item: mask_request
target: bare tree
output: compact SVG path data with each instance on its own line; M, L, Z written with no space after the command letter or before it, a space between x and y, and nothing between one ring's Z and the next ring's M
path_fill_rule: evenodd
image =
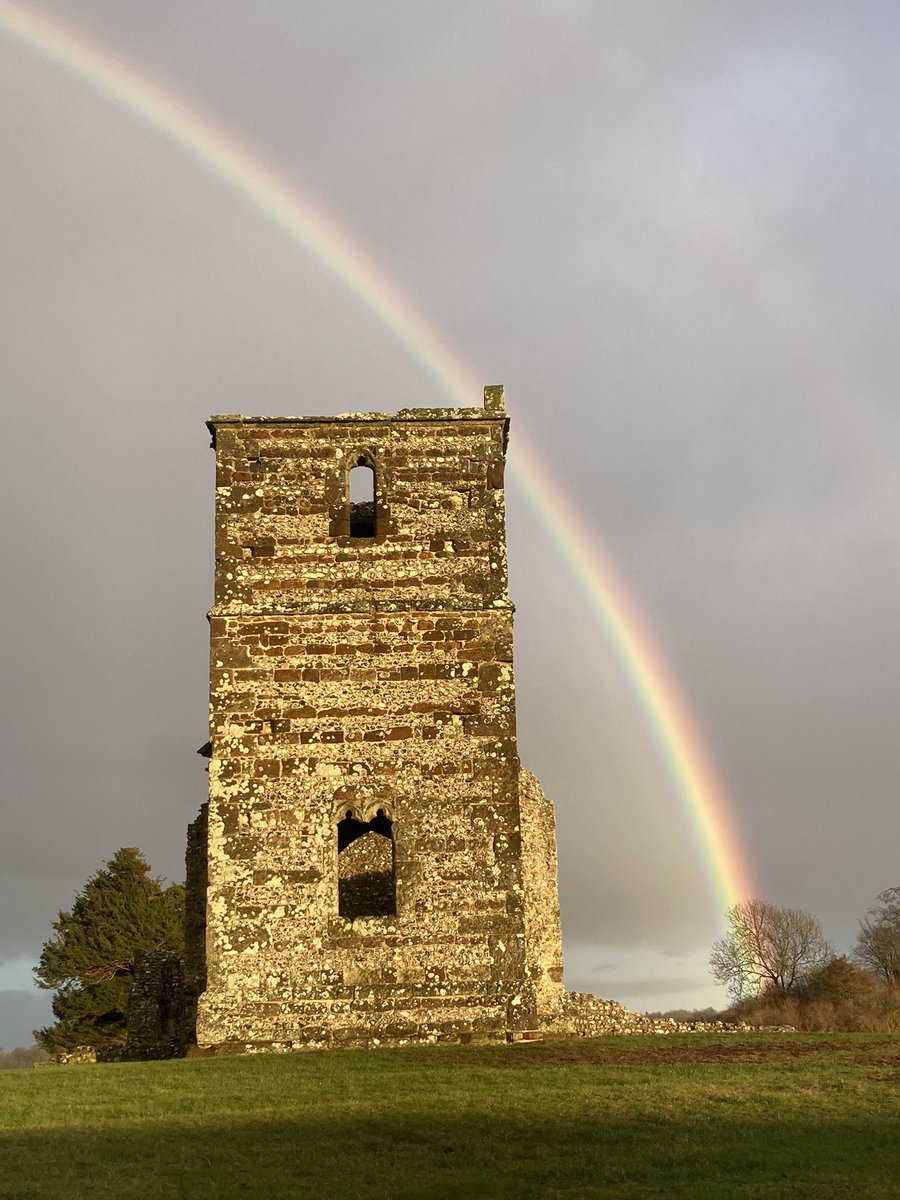
M891 887L879 893L865 920L860 921L860 930L854 950L856 959L890 984L900 983L900 887Z
M729 933L714 943L710 957L711 972L716 981L726 986L731 997L736 1001L770 991L792 991L804 984L812 972L821 967L832 957L832 950L824 938L818 918L810 914L755 899L736 903L726 914Z
M0 1070L33 1067L36 1063L49 1061L50 1057L42 1048L35 1044L28 1048L18 1047L7 1053L0 1048Z

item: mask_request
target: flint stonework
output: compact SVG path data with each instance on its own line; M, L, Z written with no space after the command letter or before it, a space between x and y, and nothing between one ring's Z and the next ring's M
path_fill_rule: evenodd
M241 1051L349 1044L519 1038L539 1031L560 1011L562 967L552 807L518 759L512 654L513 606L508 598L503 483L508 427L501 388L487 388L484 409L413 409L393 415L361 413L325 418L211 418L216 455L216 588L211 623L209 810L192 828L192 872L202 899L189 902L188 990L196 995L196 1038L199 1045ZM353 504L348 473L359 465L374 472L374 501Z

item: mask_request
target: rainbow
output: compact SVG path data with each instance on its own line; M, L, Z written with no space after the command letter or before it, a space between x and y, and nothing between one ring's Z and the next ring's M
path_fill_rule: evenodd
M455 406L469 407L481 389L467 369L405 300L378 266L304 194L289 186L236 139L76 33L42 15L5 0L0 0L0 34L56 65L173 142L317 260L390 331ZM724 908L753 895L749 872L726 800L687 708L637 610L593 536L584 525L564 492L547 471L539 454L519 426L510 471L582 588L652 729L662 755L694 827L716 903Z
M518 433L514 471L536 515L582 588L630 685L650 723L663 756L692 821L720 908L727 909L741 900L752 898L756 892L723 792L690 713L637 608L596 539L585 526L573 503L547 470L531 443Z

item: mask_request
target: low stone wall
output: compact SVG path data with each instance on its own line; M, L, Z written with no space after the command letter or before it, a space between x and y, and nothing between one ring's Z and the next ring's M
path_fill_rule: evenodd
M57 1050L50 1062L37 1062L35 1066L83 1065L82 1064L119 1062L126 1061L127 1055L126 1046L116 1043L97 1046L78 1046L68 1050Z
M78 1065L88 1063L94 1063L98 1061L98 1052L95 1047L85 1046L78 1046L68 1050L57 1050L53 1060L53 1065Z
M656 1018L632 1012L615 1001L601 999L590 994L565 991L556 1009L545 1015L542 1025L544 1032L559 1036L592 1037L615 1034L666 1034L690 1032L725 1032L752 1028L744 1024L729 1024L721 1021L680 1023L670 1018Z

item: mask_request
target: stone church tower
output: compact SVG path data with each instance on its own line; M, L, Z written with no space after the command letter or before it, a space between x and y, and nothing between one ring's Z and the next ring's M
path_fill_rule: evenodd
M553 812L535 779L521 770L517 749L512 652L513 609L507 590L503 479L508 426L501 387L489 387L482 407L294 418L213 417L209 423L216 452L216 604L210 613L210 805L190 830L187 980L196 1005L197 1043L239 1049L457 1039L517 1039L537 1032L560 1001L562 972Z

